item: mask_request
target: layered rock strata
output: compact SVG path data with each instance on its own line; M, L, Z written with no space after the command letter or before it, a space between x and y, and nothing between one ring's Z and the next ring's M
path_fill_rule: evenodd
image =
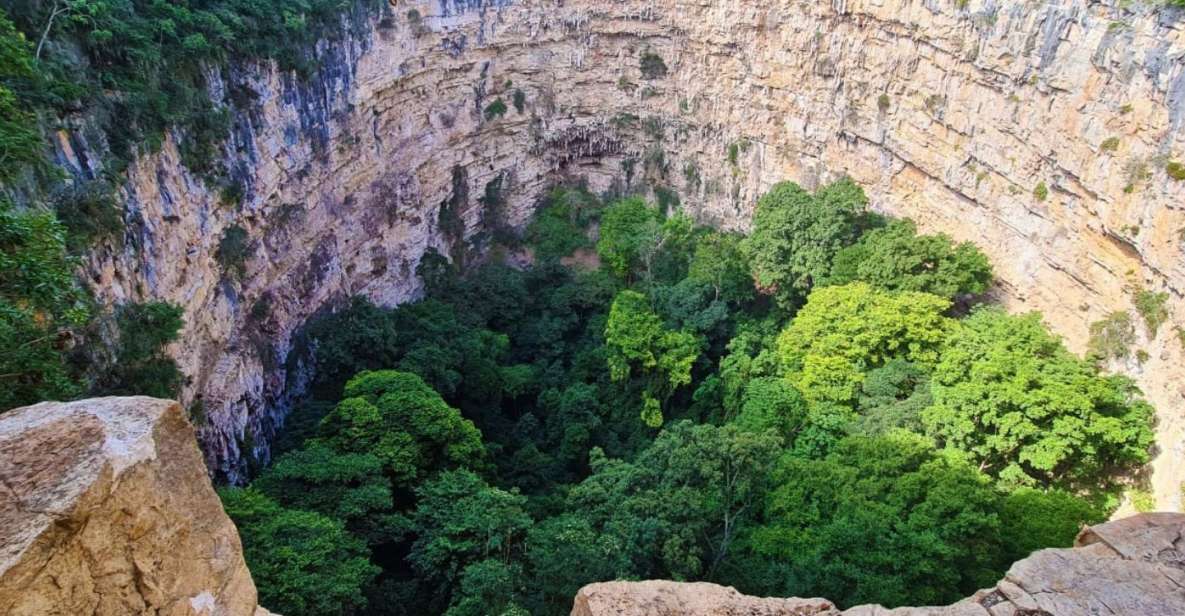
M1185 323L1185 183L1167 176L1167 162L1185 159L1185 38L1180 11L1127 2L1086 1L788 0L442 0L389 3L378 14L343 17L342 35L314 50L322 68L304 81L264 66L238 65L211 75L215 97L240 100L225 157L245 195L239 204L184 170L173 141L132 165L124 191L129 227L123 241L95 250L86 269L100 297L111 303L159 298L186 306L186 328L172 351L190 381L182 397L188 406L199 400L209 422L199 430L208 462L219 477L242 480L250 457L266 458L269 441L309 371L294 351L302 323L360 293L388 306L417 296L416 266L427 248L458 256L482 252L504 230L522 227L547 185L563 179L586 179L595 189L670 189L701 220L729 228L745 228L757 195L784 178L812 187L847 173L866 187L877 210L915 218L923 229L974 241L992 257L1000 282L994 294L1012 310L1038 309L1077 351L1085 348L1089 324L1116 310L1131 310L1138 289L1168 293L1171 319L1154 332L1141 327L1130 356L1112 367L1133 375L1160 411L1159 448L1152 484L1161 507L1179 508L1185 469L1184 345L1174 328ZM242 278L217 262L218 242L235 226L247 231L251 252ZM58 152L62 164L85 177L101 144L64 132Z
M178 403L139 397L94 399L68 403L44 403L0 414L0 613L9 616L123 616L142 614L167 616L269 616L256 605L256 590L243 559L239 537L210 483L193 432Z
M1185 612L1185 514L1158 513L1140 515L1086 529L1079 536L1074 549L1044 549L1015 564L995 587L981 591L962 601L946 607L909 607L893 609L867 605L841 611L823 599L770 599L745 596L730 588L704 583L686 584L664 581L598 583L584 587L576 596L571 616L909 616L1123 616L1174 616Z

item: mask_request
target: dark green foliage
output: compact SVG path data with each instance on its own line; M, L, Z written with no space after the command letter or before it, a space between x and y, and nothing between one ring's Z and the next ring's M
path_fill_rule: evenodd
M320 438L335 451L373 456L395 486L405 486L440 469L483 465L485 453L480 433L471 421L463 418L417 375L394 371L362 372L345 386L344 398L322 422Z
M643 78L649 80L653 80L660 79L666 76L668 72L668 68L662 57L650 50L646 50L642 55L640 59L640 68Z
M294 616L345 616L366 605L361 591L379 572L379 568L368 562L365 544L347 533L341 522L317 513L284 508L253 489L220 490L224 508L238 528L243 544L244 556L260 594L260 603Z
M694 255L689 266L688 279L712 286L715 298L728 302L739 303L750 300L755 292L752 278L749 273L749 264L741 246L742 238L735 234L712 232L699 235L695 241Z
M745 389L743 402L739 413L732 423L739 428L750 432L761 433L771 430L782 438L784 442L791 443L807 421L808 407L801 394L783 378L763 377L752 380Z
M773 296L785 307L791 306L817 282L825 280L829 275L836 253L856 240L858 233L857 222L867 203L863 190L847 178L822 188L814 196L793 183L785 182L776 185L758 201L754 216L752 233L742 244L751 265L754 279L760 292Z
M0 185L15 180L24 165L41 165L43 161L45 147L38 130L36 117L30 110L27 100L12 89L28 83L36 77L31 45L22 33L17 30L1 9L0 11Z
M30 108L56 115L84 107L93 111L106 133L113 155L126 161L139 149L158 147L165 129L180 127L180 149L187 166L211 177L224 174L217 161L229 124L228 109L207 95L207 72L224 64L231 57L277 60L282 69L308 75L317 65L312 43L342 36L341 13L352 5L336 0L226 0L171 2L90 0L64 3L33 2L12 4L9 15L26 37L37 41L36 60L30 46L4 21L0 23L0 65L8 69L0 80L19 87L19 99L14 99L7 87L0 90L0 142L5 149L5 169L15 169L39 156L40 147L31 147L29 132L37 133ZM231 98L248 87L231 83ZM8 126L23 125L26 135L7 131Z
M73 276L76 261L67 255L65 230L50 213L36 211L18 212L0 200L0 411L48 399L69 399L80 393L83 388L66 364L66 352L71 330L86 321L89 315L84 302L85 295Z
M525 511L526 497L490 486L469 470L458 470L443 473L416 490L418 505L412 518L417 535L407 560L421 578L441 585L437 600L444 604L450 585L459 584L459 590L452 598L449 614L484 614L489 605L482 605L483 600L508 607L517 584L513 563L521 554L523 539L533 520Z
M922 432L921 412L933 403L929 385L930 374L920 366L901 359L893 359L881 367L869 371L862 384L856 407L861 417L852 428L853 432L871 436L882 435L898 428L916 432Z
M1001 561L1000 523L996 510L997 497L988 480L969 465L938 456L924 439L903 434L885 438L853 437L840 443L834 452L820 461L784 456L773 473L776 487L766 495L765 515L768 522L751 534L747 544L753 550L772 559L779 573L770 592L784 596L826 596L843 607L874 601L890 607L901 605L946 605L995 581Z
M539 210L527 230L526 239L535 249L536 258L542 260L553 260L568 256L580 248L588 248L593 245L585 230L590 219L599 210L600 205L596 197L584 191L573 189L557 188L550 195L547 206Z
M633 462L608 459L598 452L593 452L592 475L569 493L569 509L588 518L593 528L612 545L620 546L618 572L642 578L704 579L726 563L739 536L751 521L782 440L771 432L758 433L741 430L733 426L694 425L689 422L678 422L667 429Z
M1089 502L1064 491L1054 490L1044 492L1027 488L1022 488L1008 495L1003 501L1000 512L1001 525L1010 531L1004 535L1005 560L1012 561L1022 559L1038 549L1050 547L1071 547L1077 535L1083 526L1101 523L1107 518L1104 512Z
M250 240L247 231L238 225L233 225L225 230L219 244L216 255L218 261L225 273L241 278L245 275L247 259L251 256Z
M629 198L611 204L603 214L597 250L603 262L615 273L623 278L627 276L640 265L641 254L646 244L653 241L653 237L657 235L661 222L661 213L639 198Z
M317 512L343 522L351 533L366 540L370 544L382 544L397 538L406 525L400 518L389 514L394 508L390 483L383 476L383 464L377 456L369 453L342 453L319 441L312 440L303 449L278 457L271 467L253 482L253 487L287 507Z
M165 346L176 340L183 325L183 309L179 306L162 302L128 304L118 307L115 312L119 338L115 359L109 370L98 379L94 387L97 393L105 395L146 395L161 398L175 398L184 379L174 360L165 351Z
M484 108L484 115L486 120L490 121L500 117L507 112L507 106L500 96Z
M123 231L122 207L117 203L112 187L106 181L97 180L62 187L54 194L53 205L59 219L67 230L70 249L74 252L81 252L97 241L116 237Z
M515 89L513 96L513 104L517 112L521 114L525 111L526 97L525 93L520 89Z
M843 284L858 280L891 290L919 291L950 298L963 295L976 295L984 293L992 279L992 269L985 255L973 245L966 242L956 245L946 235L918 236L913 221L901 220L868 232L855 244L842 250L836 255L828 284Z

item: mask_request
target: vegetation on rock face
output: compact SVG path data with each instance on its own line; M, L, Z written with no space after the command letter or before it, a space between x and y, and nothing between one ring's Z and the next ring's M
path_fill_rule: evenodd
M318 613L327 595L364 614L566 614L574 591L588 582L620 578L710 579L755 594L826 596L841 603L942 604L997 579L1010 562L1040 547L1069 545L1081 524L1102 520L1119 499L1123 477L1148 459L1152 411L1127 379L1100 375L1095 363L1071 355L1034 315L1012 316L990 306L967 311L990 284L990 269L979 250L941 236L918 235L913 224L867 215L862 190L844 180L811 194L792 184L778 185L762 202L748 238L696 226L684 215L629 197L605 205L584 190L554 191L524 235L537 259L523 271L494 262L462 274L440 256L428 255L420 267L427 298L388 310L361 300L310 325L302 336L318 366L309 419L293 418L303 436L245 491L228 492L229 511L240 523L251 567L262 567L290 616ZM308 513L284 524L335 524L297 569L284 570L293 543L239 504L246 495L267 500L276 511ZM1113 353L1125 329L1119 323L1098 348ZM587 261L594 228L600 267Z

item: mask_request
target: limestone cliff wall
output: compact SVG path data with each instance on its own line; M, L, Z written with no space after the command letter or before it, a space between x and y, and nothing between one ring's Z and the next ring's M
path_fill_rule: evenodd
M572 616L708 616L734 615L795 616L1038 616L1109 615L1174 616L1185 612L1185 595L1181 591L1185 576L1182 565L1185 554L1185 515L1160 513L1135 516L1086 529L1079 535L1074 549L1044 549L1014 564L995 587L978 591L972 596L949 606L886 608L874 605L855 606L842 612L826 599L781 599L748 597L731 588L705 583L688 584L664 581L596 583L583 587L575 597Z
M243 559L239 537L211 485L192 430L177 402L140 398L101 398L69 403L45 403L10 411L0 416L0 613L10 616L124 616L143 613L168 616L266 616L266 611L256 609L256 590Z
M1154 487L1161 507L1178 508L1185 471L1185 362L1173 326L1185 324L1185 183L1166 178L1164 161L1185 158L1185 24L1181 13L1124 2L1029 2L910 0L614 0L441 0L391 3L380 15L343 19L343 39L316 49L322 68L304 83L263 66L237 66L213 76L216 96L231 91L254 101L238 109L226 156L247 190L241 206L230 205L181 166L173 143L133 164L125 191L130 224L126 245L96 250L88 266L95 287L105 300L163 298L186 306L187 327L173 351L190 380L183 401L201 398L210 421L199 431L210 467L223 478L241 478L247 455L267 456L267 444L306 371L290 358L295 333L310 316L358 293L390 305L417 296L416 265L427 248L448 253L457 241L481 248L497 226L523 224L542 190L559 176L586 178L595 188L661 186L677 190L689 212L723 227L745 228L756 197L776 180L791 179L810 187L848 173L867 188L876 209L915 218L923 228L974 241L992 257L1000 279L996 294L1012 310L1038 309L1076 350L1084 348L1088 324L1115 309L1130 309L1134 287L1169 292L1173 322L1138 342L1148 358L1114 367L1135 377L1161 412ZM220 270L215 257L218 241L232 224L248 230L254 251L242 281ZM88 145L64 134L59 155L64 164L85 171ZM639 71L645 53L663 57L668 73L650 79ZM500 97L509 109L501 117L486 117L485 108ZM500 199L486 199L488 186L499 186ZM1049 190L1044 200L1033 195L1040 183Z

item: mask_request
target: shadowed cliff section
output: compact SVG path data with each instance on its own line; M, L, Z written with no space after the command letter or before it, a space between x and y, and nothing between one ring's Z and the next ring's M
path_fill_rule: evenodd
M300 327L316 312L335 308L357 293L389 306L418 296L417 264L429 248L460 258L478 257L504 233L522 227L544 188L563 179L586 179L594 189L678 193L690 214L727 228L747 227L753 200L777 180L792 179L810 188L846 173L866 187L877 209L916 219L921 228L976 242L992 257L1001 281L996 295L1010 308L1043 310L1051 326L1081 350L1090 323L1117 309L1131 309L1134 288L1169 292L1170 324L1137 338L1146 360L1130 359L1114 367L1134 375L1162 415L1155 487L1161 503L1177 506L1185 429L1179 380L1171 378L1183 358L1172 324L1181 324L1183 183L1167 178L1163 161L1184 155L1185 43L1177 12L1125 9L1073 0L1033 5L994 2L942 3L904 0L826 3L664 0L611 2L474 1L406 3L316 49L321 68L305 82L266 66L236 66L218 77L235 91L251 91L251 108L239 110L223 153L241 181L242 201L231 205L182 166L174 141L132 165L124 191L129 242L96 250L87 267L97 292L105 301L160 299L186 306L186 327L173 351L190 383L181 397L187 407L199 399L209 422L198 429L212 473L232 481L242 480L252 459L267 460L271 440L311 369L292 353ZM220 241L245 231L242 275L218 263ZM72 140L62 138L59 159L81 170L95 156L78 156Z
M878 606L859 606L841 611L825 599L777 599L749 597L730 588L704 583L682 583L662 581L598 583L584 587L576 596L571 616L991 616L1068 616L1077 614L1167 616L1185 613L1185 536L1185 515L1164 513L1144 514L1084 529L1071 549L1044 549L1014 564L996 587L982 590L958 603L943 607L908 607L889 609Z

